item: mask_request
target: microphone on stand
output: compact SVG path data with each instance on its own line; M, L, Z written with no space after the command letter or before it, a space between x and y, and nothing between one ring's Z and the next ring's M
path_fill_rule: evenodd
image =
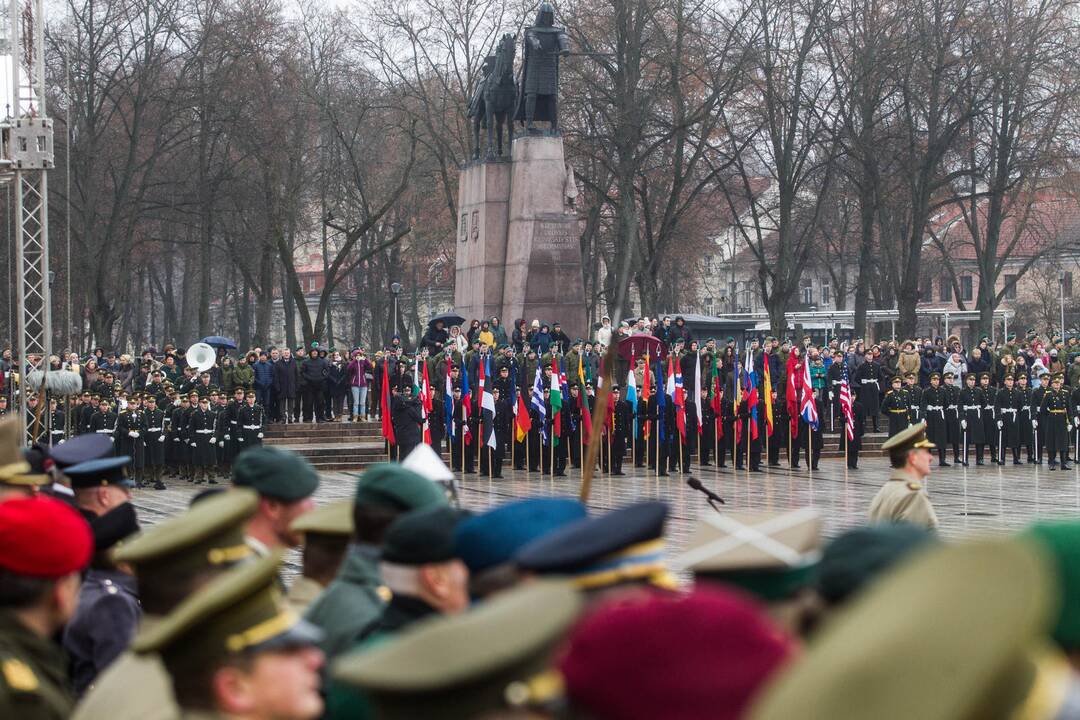
M724 499L704 486L699 479L691 477L686 480L688 486L702 493L706 496L707 501L717 512L721 512L715 503L726 504Z

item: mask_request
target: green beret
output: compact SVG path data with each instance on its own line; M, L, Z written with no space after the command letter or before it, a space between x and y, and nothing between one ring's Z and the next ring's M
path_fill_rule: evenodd
M271 446L262 446L245 450L236 458L233 468L233 481L235 486L252 488L262 495L288 502L300 500L311 496L318 487L319 477L313 466L304 458L292 452Z
M819 565L818 585L821 596L831 605L840 604L916 550L924 546L937 545L935 536L923 528L904 523L886 523L855 528L837 537L826 547Z
M381 463L372 466L366 470L359 480L354 501L355 506L379 506L388 507L403 512L435 505L448 505L445 492L440 486L424 477L396 463Z
M454 539L455 531L459 523L469 516L466 512L452 508L447 505L436 505L411 511L399 517L389 526L383 539L381 561L388 563L410 566L447 562L457 556Z
M1048 554L1057 570L1059 590L1061 594L1060 612L1051 636L1068 653L1080 648L1080 522L1037 523L1027 533L1048 550Z

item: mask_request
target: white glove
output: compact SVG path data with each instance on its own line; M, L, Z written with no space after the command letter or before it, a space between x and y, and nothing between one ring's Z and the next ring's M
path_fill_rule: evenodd
M66 441L64 439L60 439L57 444L62 444Z
M966 419L962 420L961 421L961 425L962 429L967 429L967 423Z
M178 438L174 438L174 442L180 442L180 439Z
M165 439L164 435L163 435L159 437L159 442L164 442L165 440Z
M132 431L131 435L130 433L129 435L134 438L138 438L140 435L141 434L137 431Z
M197 445L196 441L190 441L190 445L193 447L196 447Z
M1038 420L1033 419L1032 421L1032 425L1033 429L1037 429L1039 424L1038 421Z
M231 438L231 436L227 434L223 436L225 440L230 440Z
M110 441L110 442L115 443L115 438L111 436L109 437Z
M999 420L997 422L997 427L1000 429L1004 428L1003 427L1003 421Z
M224 440L218 442L219 447L223 448L225 447L225 443Z
M832 401L834 397L834 395L832 391L830 390L828 393L828 397L829 401Z
M262 439L264 436L265 435L261 432L259 432L257 437L260 439Z

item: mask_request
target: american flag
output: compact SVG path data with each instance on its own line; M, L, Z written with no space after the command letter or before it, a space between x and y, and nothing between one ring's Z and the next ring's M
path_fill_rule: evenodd
M842 378L839 393L839 402L845 423L845 428L848 441L852 441L855 436L855 432L853 414L852 399L849 384L848 372L846 363L842 363Z

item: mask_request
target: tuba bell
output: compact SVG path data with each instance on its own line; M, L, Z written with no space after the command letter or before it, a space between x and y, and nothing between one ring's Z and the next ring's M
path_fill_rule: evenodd
M193 367L198 373L208 369L214 365L216 361L216 352L213 347L208 344L199 342L194 344L189 347L185 354L185 360L189 366Z

